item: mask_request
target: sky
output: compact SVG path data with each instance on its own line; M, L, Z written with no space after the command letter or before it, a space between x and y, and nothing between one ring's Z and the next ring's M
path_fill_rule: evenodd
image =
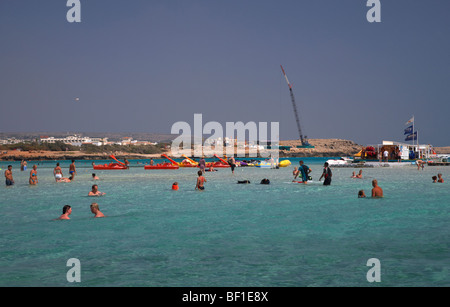
M381 23L369 23L366 17L368 9L366 0L201 0L81 0L81 23L69 23L66 18L68 8L65 0L2 0L0 6L0 132L30 132L49 131L170 133L172 125L179 121L187 122L193 127L194 113L202 113L204 123L215 120L225 126L225 122L280 122L280 140L299 139L288 87L279 68L283 65L293 89L300 115L303 134L311 138L335 138L351 140L363 145L380 144L382 140L404 141L405 123L414 115L420 143L449 147L448 122L450 111L450 0L381 0Z

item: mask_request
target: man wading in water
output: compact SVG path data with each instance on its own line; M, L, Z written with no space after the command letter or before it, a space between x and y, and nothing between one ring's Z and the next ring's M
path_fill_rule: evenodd
M332 174L330 167L329 169L329 164L326 162L325 161L323 172L319 180L319 182L322 178L323 177L325 178L323 186L324 185L329 185L331 184L331 180Z

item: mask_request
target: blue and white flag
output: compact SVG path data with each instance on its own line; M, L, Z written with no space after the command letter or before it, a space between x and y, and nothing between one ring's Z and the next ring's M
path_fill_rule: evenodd
M413 130L413 126L411 126L407 127L404 131L404 135L411 134L412 134Z
M414 115L412 118L405 123L405 125L409 124L414 122Z
M405 139L405 141L408 141L417 140L417 131L412 134L409 134Z

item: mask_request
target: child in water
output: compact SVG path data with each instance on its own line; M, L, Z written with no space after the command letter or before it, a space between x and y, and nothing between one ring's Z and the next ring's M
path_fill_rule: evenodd
M364 190L360 190L358 193L358 198L365 198L366 196Z
M195 190L204 190L204 184L206 181L205 176L204 178L203 173L200 169L198 172L198 176L196 184Z

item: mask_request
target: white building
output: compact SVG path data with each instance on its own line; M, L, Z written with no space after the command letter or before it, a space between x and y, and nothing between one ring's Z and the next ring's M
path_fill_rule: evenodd
M98 138L82 137L78 135L74 135L72 136L68 136L64 138L46 137L41 137L40 140L41 143L48 143L63 142L63 143L75 146L80 146L83 144L91 144L99 146L103 145L107 143L107 138Z

